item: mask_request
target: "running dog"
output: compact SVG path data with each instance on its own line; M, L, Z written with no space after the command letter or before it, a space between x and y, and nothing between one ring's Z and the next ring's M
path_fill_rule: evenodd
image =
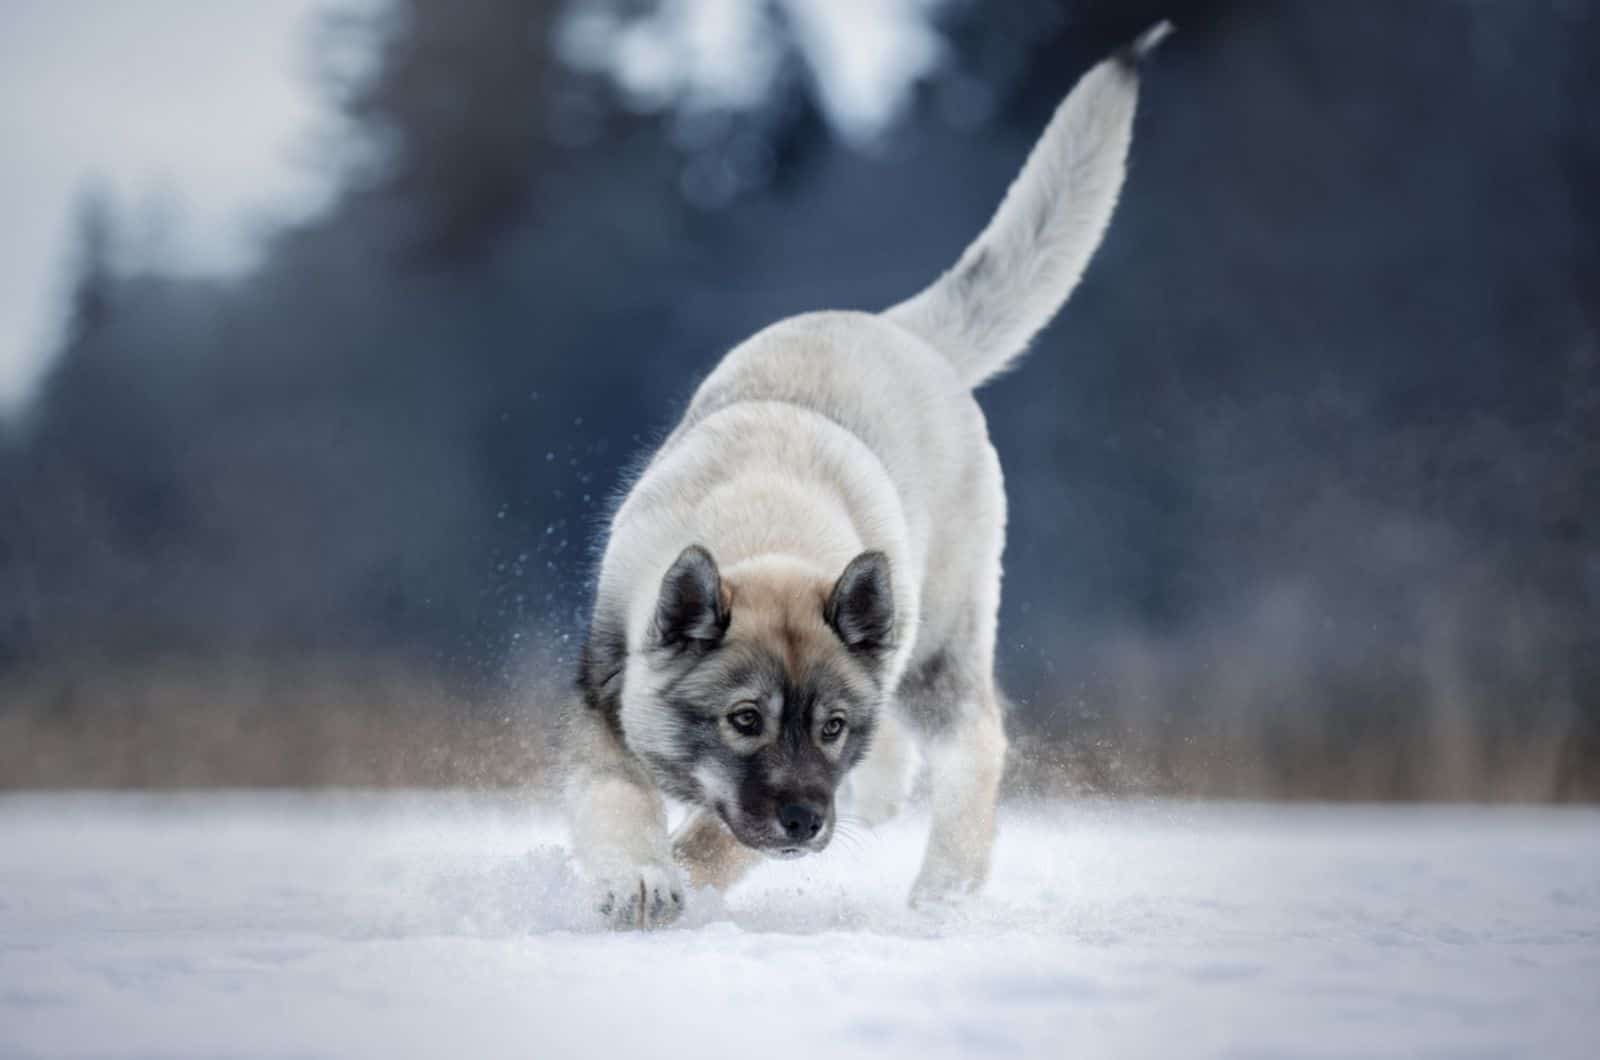
M796 857L825 848L835 831L835 796L847 774L866 802L887 808L898 802L904 732L919 736L930 777L932 833L912 891L912 904L953 900L980 887L987 873L1007 740L993 669L1006 510L1001 468L973 390L1010 366L1069 296L1103 237L1122 186L1138 90L1137 61L1163 35L1164 25L1086 73L1058 109L990 223L949 271L921 293L883 312L810 312L770 326L729 352L696 392L682 421L646 464L611 520L578 678L581 702L569 713L566 797L578 858L595 885L598 908L616 927L652 927L671 922L683 909L684 884L728 886L759 856ZM669 837L663 795L692 807L676 835Z

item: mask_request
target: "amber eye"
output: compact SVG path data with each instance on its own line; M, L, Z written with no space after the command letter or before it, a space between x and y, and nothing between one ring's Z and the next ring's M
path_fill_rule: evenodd
M824 724L820 732L821 738L824 742L833 742L841 736L846 726L845 720L841 717L835 716Z
M759 735L762 729L762 717L759 711L752 708L744 708L731 713L727 719L730 725L739 733L746 736L754 736Z

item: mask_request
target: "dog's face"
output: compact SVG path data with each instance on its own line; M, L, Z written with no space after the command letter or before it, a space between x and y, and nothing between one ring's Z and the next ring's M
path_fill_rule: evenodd
M664 791L716 812L743 844L781 857L824 849L834 832L834 791L869 746L884 694L882 672L893 645L894 613L888 561L880 552L862 553L834 580L777 561L734 567L724 579L708 551L691 545L663 578L650 644L629 665L621 698L626 741L648 764Z

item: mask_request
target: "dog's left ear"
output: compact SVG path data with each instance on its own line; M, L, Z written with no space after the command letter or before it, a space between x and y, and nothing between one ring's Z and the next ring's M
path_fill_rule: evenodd
M857 556L849 563L833 588L825 606L824 618L850 651L876 656L893 648L894 632L894 603L888 558L882 551L868 551Z

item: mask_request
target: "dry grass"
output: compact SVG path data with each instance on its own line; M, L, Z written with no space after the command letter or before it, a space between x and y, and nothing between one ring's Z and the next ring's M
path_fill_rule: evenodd
M400 666L340 663L301 664L291 669L232 666L201 670L170 665L34 679L0 686L0 787L82 787L97 788L399 786L514 787L545 777L552 762L550 712L534 701L469 702L431 678Z
M548 782L558 761L554 727L561 675L532 668L523 692L464 699L427 674L395 663L302 660L287 664L101 666L0 684L0 788L405 787L521 788ZM1594 729L1577 711L1544 708L1522 712L1523 724L1489 726L1475 718L1506 716L1499 711L1458 709L1435 699L1410 708L1363 714L1357 694L1347 710L1272 711L1234 687L1200 687L1189 673L1169 688L1146 672L1140 681L1119 681L1104 690L1096 720L1066 723L1051 734L1016 717L1007 784L1011 791L1053 795L1176 795L1225 798L1363 800L1600 801L1600 754ZM1060 712L1033 705L1029 718L1061 717ZM1163 703L1182 703L1180 712L1154 708Z

